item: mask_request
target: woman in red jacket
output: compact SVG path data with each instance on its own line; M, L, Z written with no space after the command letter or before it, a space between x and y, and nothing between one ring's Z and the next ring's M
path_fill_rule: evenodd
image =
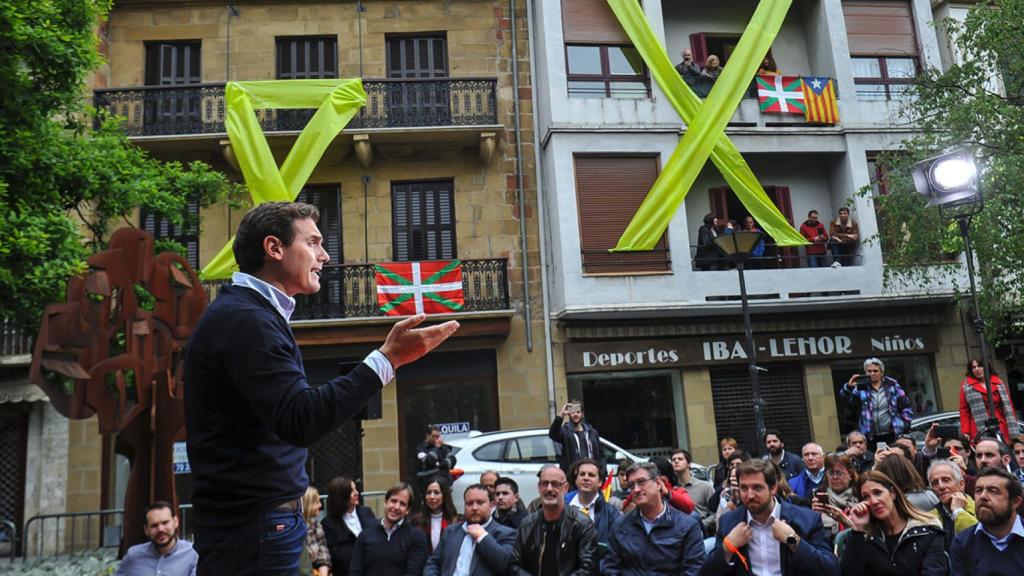
M974 442L984 426L984 422L992 416L989 410L988 393L992 394L992 407L998 420L1001 435L1004 442L1019 434L1017 419L1006 386L995 374L990 372L990 384L988 392L984 384L984 372L983 363L973 357L968 363L966 377L961 384L960 401L960 420L962 433Z

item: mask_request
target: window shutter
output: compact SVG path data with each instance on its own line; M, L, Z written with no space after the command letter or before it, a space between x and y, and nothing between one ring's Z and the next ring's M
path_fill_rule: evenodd
M617 44L630 44L630 40L605 0L562 0L562 16L564 39L566 43Z
M438 181L392 184L393 236L393 261L412 261L456 258L453 182L449 181Z
M708 51L707 46L706 33L695 33L690 35L690 47L693 55L694 63L702 67L705 63ZM675 57L679 55L669 55Z
M902 0L844 0L842 4L847 31L850 54L868 56L914 56L918 54L918 50L912 9L909 2Z
M643 252L608 253L609 248L613 248L658 176L657 158L653 156L641 157L575 156L577 197L578 201L583 269L585 273L615 273L669 271L670 267L665 234L661 237L654 250Z
M711 213L720 219L720 222L730 219L728 211L728 195L730 191L728 187L720 187L718 188L713 188L709 190Z

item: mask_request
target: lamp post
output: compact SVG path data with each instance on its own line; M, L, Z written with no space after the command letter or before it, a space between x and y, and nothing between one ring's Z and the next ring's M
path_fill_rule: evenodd
M751 252L764 238L761 232L742 230L736 230L729 234L721 234L713 240L714 245L725 257L735 264L739 277L739 283L747 352L747 363L752 395L758 445L763 445L766 429L764 421L764 404L760 394L759 381L759 369L756 363L756 347L752 333L752 328L745 282L744 269L745 262Z
M966 151L957 150L918 162L914 165L913 178L917 192L929 198L928 207L937 206L944 218L956 221L963 240L975 319L973 323L980 344L984 386L989 418L979 426L983 435L1001 439L1000 430L992 396L988 346L984 334L984 322L981 316L977 295L974 264L974 256L970 239L970 225L973 218L982 211L984 204L974 157Z

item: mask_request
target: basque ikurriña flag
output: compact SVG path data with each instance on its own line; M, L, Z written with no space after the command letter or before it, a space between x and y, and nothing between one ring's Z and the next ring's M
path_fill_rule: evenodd
M805 114L804 93L801 76L760 75L756 77L760 108L761 112L776 113Z
M833 124L838 123L837 99L833 79L825 77L803 77L804 100L806 111L805 117L808 123Z
M453 312L463 309L464 297L461 260L442 260L440 261L406 262L393 262L376 265L377 300L381 311L388 315L397 316L423 313L432 314Z

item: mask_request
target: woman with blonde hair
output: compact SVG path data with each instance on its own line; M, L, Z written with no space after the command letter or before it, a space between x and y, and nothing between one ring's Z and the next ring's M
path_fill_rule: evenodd
M839 559L843 576L895 576L899 575L946 576L948 572L948 562L944 547L944 533L938 519L922 512L911 505L900 488L886 474L876 471L869 471L862 476L858 484L861 501L853 506L844 517L844 522L852 527L850 534L846 539Z
M319 520L319 516L322 508L319 491L310 485L302 498L303 515L307 526L307 535L300 568L300 573L311 574L315 576L328 576L331 566L331 560L323 530Z

